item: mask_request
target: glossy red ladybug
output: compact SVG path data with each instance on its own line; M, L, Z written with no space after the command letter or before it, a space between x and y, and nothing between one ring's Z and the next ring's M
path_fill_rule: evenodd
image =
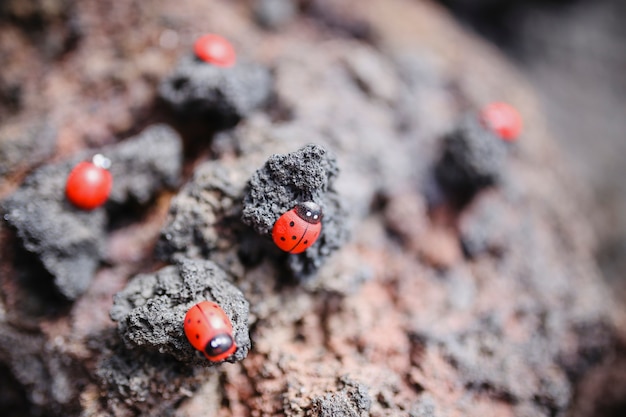
M193 306L186 314L184 321L184 332L191 345L196 349L202 352L207 359L214 362L222 361L232 355L235 351L237 347L234 341L232 324L226 314L218 304L208 301L203 301Z
M272 236L274 242L281 250L294 254L301 253L314 244L320 234L322 226L321 222L322 218L322 211L320 206L312 202L306 202L298 204L292 209L281 216L276 222L273 227Z
M486 106L480 113L480 119L484 126L490 129L505 141L513 141L517 139L521 132L522 128L522 119L518 111L512 106L503 102L495 102Z
M108 198L111 190L113 181L111 173L107 169L110 165L110 160L99 154L94 156L92 162L82 162L75 166L68 176L66 184L66 196L70 202L79 208L86 210L92 210L104 204Z
M220 36L215 34L206 34L197 39L194 45L194 52L199 59L211 64L222 67L230 67L234 65L236 61L236 55L233 46L227 40Z

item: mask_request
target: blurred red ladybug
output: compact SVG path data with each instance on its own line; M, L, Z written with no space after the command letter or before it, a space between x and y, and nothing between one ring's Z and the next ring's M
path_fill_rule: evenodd
M282 250L294 254L301 253L315 243L321 231L322 210L320 206L313 202L305 202L298 204L292 209L281 216L276 222L273 227L272 236L274 243Z
M203 301L193 306L186 314L184 321L184 332L191 345L196 349L202 352L207 359L211 361L216 362L226 359L234 353L237 348L233 338L233 330L231 322L220 306L213 302L207 301Z
M236 55L233 46L225 39L219 35L211 34L207 34L197 39L194 45L194 52L199 59L211 64L222 67L232 67L236 61Z
M522 128L522 119L518 111L512 106L503 102L495 102L486 106L480 113L480 119L484 126L490 129L504 140L509 141L513 141L517 139L521 132Z
M111 190L113 181L112 176L108 169L110 165L110 160L99 154L94 156L92 162L82 162L75 166L68 176L66 184L66 196L70 202L79 208L86 210L91 210L100 206L105 203Z

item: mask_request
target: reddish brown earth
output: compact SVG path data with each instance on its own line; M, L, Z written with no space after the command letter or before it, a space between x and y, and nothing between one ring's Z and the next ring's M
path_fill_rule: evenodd
M162 190L147 203L126 203L108 213L101 264L87 291L73 302L42 294L40 280L49 278L6 224L1 227L0 402L9 415L342 416L571 416L621 415L625 396L624 314L604 286L593 258L596 243L585 214L592 205L584 185L573 180L545 126L532 89L507 61L456 25L444 11L424 0L318 0L302 2L299 13L274 32L255 24L250 1L113 2L60 0L49 4L32 0L33 13L9 1L2 11L0 56L5 57L0 82L0 198L8 198L35 168L64 162L80 151L123 142L154 122L170 123L181 133L185 153L182 184L178 190ZM152 273L180 256L214 260L250 302L250 351L243 361L211 367L191 366L163 353L125 345L109 315L115 297L137 273ZM264 248L261 238L239 222L248 179L272 154L292 152L311 142L330 150L339 164L336 192L349 215L345 222L346 237L310 280L290 280L283 258ZM231 129L216 134L215 126L183 120L157 98L157 86L198 36L211 30L233 41L240 57L267 65L275 78L272 102ZM510 153L502 183L482 191L463 208L449 204L431 177L441 138L467 113L494 99L512 102L524 116L526 130ZM159 260L153 251L172 225L191 212L195 216L181 227L197 239ZM151 299L148 290L134 300Z

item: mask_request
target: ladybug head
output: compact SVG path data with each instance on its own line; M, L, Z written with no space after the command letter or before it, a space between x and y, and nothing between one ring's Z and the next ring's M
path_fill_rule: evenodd
M317 224L321 221L323 216L321 207L317 204L313 202L309 201L307 202L300 203L295 206L296 215L301 218L307 222L313 224Z
M215 336L207 343L205 347L204 352L207 358L214 361L218 361L224 359L230 355L234 351L235 345L232 336L226 333L220 333Z

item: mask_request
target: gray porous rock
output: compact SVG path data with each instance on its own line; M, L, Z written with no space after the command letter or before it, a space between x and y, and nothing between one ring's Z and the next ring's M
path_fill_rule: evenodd
M28 124L24 122L10 123L4 123L0 128L0 182L2 182L4 176L19 168L27 168L40 162L53 154L56 143L57 130L50 121L44 119L37 122Z
M186 313L193 305L205 300L216 302L223 309L233 325L233 336L238 349L225 361L236 362L245 358L250 348L248 325L249 304L239 289L228 281L226 273L211 261L193 260L182 260L177 265L165 267L153 274L140 274L130 281L126 288L116 295L110 313L111 318L118 323L119 334L129 347L156 353L164 353L170 355L179 361L197 365L211 366L216 364L207 360L188 343L183 330L183 320Z
M523 210L517 210L513 203L505 199L501 193L487 191L477 196L461 214L459 218L459 231L461 243L465 254L471 258L476 257L485 253L500 254L515 247L515 243L521 234L525 233L531 221L527 213Z
M369 415L372 401L366 386L356 381L354 381L346 377L342 377L341 384L343 388L337 392L331 393L316 397L312 399L312 411L311 416L320 417L357 417Z
M426 393L421 395L413 405L409 413L409 417L441 417L444 415L442 413L438 413L436 403L433 397L430 394Z
M289 23L294 18L298 11L297 0L255 0L253 7L254 16L258 24L267 29L273 30L277 30Z
M4 218L14 229L24 248L36 256L47 271L53 276L55 286L63 296L69 299L75 299L87 289L103 254L104 234L107 218L105 211L101 209L86 211L75 208L65 197L65 181L75 161L67 161L59 164L47 165L37 170L27 178L19 189L2 203Z
M480 189L498 183L502 179L505 168L507 155L507 144L492 132L484 127L475 115L468 115L461 120L457 128L443 138L441 157L436 164L435 171L436 178L445 189L450 193L453 198L463 201L471 197Z
M167 125L163 124L150 125L136 136L113 146L103 148L101 152L112 161L110 171L114 179L109 201L116 204L127 204L130 200L144 205L161 190L165 188L172 188L178 185L181 176L183 157L182 142L177 132Z
M235 244L232 227L228 227L229 223L233 226L239 223L241 194L247 177L245 170L234 169L217 161L208 161L199 166L196 170L192 180L187 183L172 201L170 208L170 221L162 230L155 251L158 258L170 262L180 259L201 257L205 258L213 254L216 249L228 247ZM229 222L228 219L236 219L236 222Z
M88 154L82 154L64 162L44 166L29 176L17 191L2 202L1 206L4 218L15 230L24 248L35 255L47 271L53 276L55 286L64 297L71 300L81 295L87 288L103 255L106 225L108 220L106 209L100 208L90 211L81 210L73 206L65 197L66 178L76 163L88 159ZM145 203L161 189L175 185L179 180L182 163L182 149L179 136L169 127L158 125L147 128L142 133L119 144L97 150L112 161L111 171L114 180L109 200L120 205L132 201Z
M224 68L207 63L191 54L182 58L172 74L163 80L159 88L159 93L162 99L166 102L178 113L186 117L206 117L215 119L225 126L233 125L267 102L272 90L272 78L268 69L255 63L238 63L231 67Z
M79 389L76 382L84 382L84 371L74 358L67 355L63 346L63 342L47 342L43 336L12 327L4 322L0 322L0 360L8 366L13 376L23 387L27 387L27 395L32 404L32 415L49 415L50 410L56 415L71 415L73 410L77 407ZM48 413L41 412L47 409Z
M180 362L169 356L143 351L128 350L118 339L118 343L113 346L105 348L105 353L97 364L96 375L99 383L104 389L103 399L107 409L115 416L131 416L135 415L152 416L158 416L167 415L167 411L176 403L182 400L195 390L211 376L207 368L193 366Z
M310 144L292 153L271 155L264 166L255 172L248 182L243 202L242 219L244 223L250 226L260 235L270 237L273 226L280 216L291 209L299 202L312 201L321 206L323 212L321 233L317 241L303 253L288 256L287 264L294 276L301 279L310 277L322 265L324 260L345 243L348 233L345 223L347 211L333 185L339 172L335 157L321 146Z
M473 329L462 334L445 338L439 342L443 354L457 369L462 380L476 389L484 389L506 398L512 398L516 403L531 402L538 397L542 397L545 408L561 409L570 401L572 394L570 384L561 369L550 366L554 356L558 354L558 348L547 339L539 336L532 338L526 346L520 345L503 348L499 342L503 331L501 324L489 323L490 318L486 318L486 329ZM536 378L529 378L522 381L515 379L514 375L534 375ZM541 345L544 349L535 349Z

